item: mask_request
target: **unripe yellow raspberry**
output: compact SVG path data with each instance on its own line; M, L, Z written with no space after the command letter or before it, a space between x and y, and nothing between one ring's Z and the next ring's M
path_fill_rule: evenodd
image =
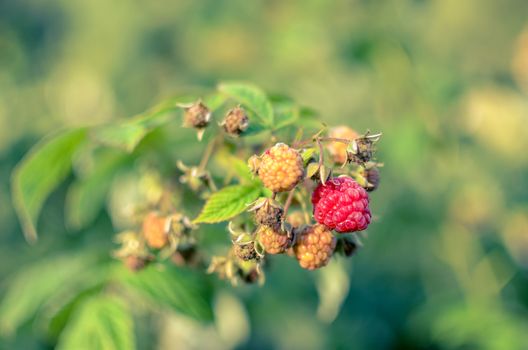
M330 230L324 226L319 224L306 227L300 233L294 248L295 255L302 268L312 270L322 267L328 264L336 246L336 239Z
M304 175L303 161L299 152L285 144L278 143L269 149L260 157L257 172L265 187L274 192L282 192L289 191L295 187L302 179Z
M268 254L280 254L285 252L291 243L291 239L286 232L280 230L269 226L261 225L258 229L256 235L257 239L264 249Z
M330 142L327 144L327 148L334 162L338 164L344 164L347 160L347 150L348 144L341 142ZM334 138L353 140L360 136L356 131L347 126L338 126L330 129L328 136Z
M142 228L142 232L145 239L149 247L156 249L160 249L164 247L168 244L168 230L166 226L167 222L167 218L159 215L155 212L150 212L145 218L143 222Z

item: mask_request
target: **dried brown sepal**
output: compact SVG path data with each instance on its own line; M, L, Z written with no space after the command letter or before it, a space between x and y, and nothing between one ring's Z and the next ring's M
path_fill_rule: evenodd
M209 172L200 168L196 166L187 166L182 162L178 160L177 165L178 169L183 172L179 179L182 184L187 184L194 192L198 192L208 188L215 191L215 187Z
M226 116L220 124L223 128L226 133L231 136L238 136L242 133L248 128L249 124L249 119L245 110L242 107L238 106L227 112Z
M236 242L233 246L233 254L238 258L244 261L254 260L258 260L260 257L257 253L254 242L250 242L238 244Z
M260 198L252 204L248 211L254 213L254 217L256 225L264 225L273 227L278 228L281 224L283 220L284 209L278 202L270 198Z
M185 105L183 104L177 105L184 109L183 123L183 127L192 128L197 129L197 134L198 140L201 140L206 127L209 125L211 117L211 112L207 106L200 100L193 103Z
M348 162L353 162L361 165L374 160L375 145L379 140L382 134L381 133L372 135L368 131L366 134L361 136L357 138L351 143L347 149Z
M346 257L350 257L354 255L358 250L360 246L356 240L351 237L347 236L341 236L337 242L336 249L336 251Z

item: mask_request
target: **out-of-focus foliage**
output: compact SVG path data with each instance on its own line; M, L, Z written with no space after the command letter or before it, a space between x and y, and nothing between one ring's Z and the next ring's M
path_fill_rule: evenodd
M0 341L8 348L45 348L61 342L71 349L92 332L129 333L130 317L137 318L134 340L117 337L105 345L170 348L244 347L251 348L448 348L521 349L528 344L528 182L528 85L528 3L521 0L505 0L255 1L130 2L122 1L22 1L0 1L0 222L2 229L0 251ZM190 309L181 310L180 279L164 281L171 292L148 290L148 280L158 278L155 270L128 285L111 263L112 233L127 224L101 210L107 198L111 212L128 211L127 202L156 195L156 176L148 173L151 166L164 167L153 157L149 164L135 164L125 151L145 143L155 149L157 142L156 132L143 140L144 131L157 127L142 116L124 122L119 139L102 126L92 137L121 148L71 156L69 165L75 174L75 187L59 186L45 203L38 223L39 242L27 247L11 206L9 175L24 153L43 135L70 127L94 125L137 113L181 91L214 87L219 80L249 80L317 109L326 124L350 124L385 131L378 148L384 163L381 188L373 196L374 223L369 227L367 243L355 258L314 274L299 270L295 264L280 257L270 269L265 287L246 287L234 290L220 283L214 286L215 304L206 306L212 290L191 273L169 270L168 276L186 275L188 285L198 291ZM192 134L174 126L171 143L185 163L194 161L201 150ZM125 306L102 294L97 286L110 280L117 289L125 288L136 302ZM204 239L220 247L230 238L212 227L203 231ZM26 176L64 175L64 164L57 163L54 171L36 166ZM213 311L217 327L197 322L185 315L208 319ZM27 217L33 220L39 198L25 198L31 205ZM267 106L255 106L253 112L270 122ZM73 298L84 283L94 286ZM288 121L289 115L274 115L275 122ZM54 183L53 179L37 193L45 194ZM345 274L351 285L341 285ZM96 319L87 308L99 312ZM101 327L106 321L116 328Z

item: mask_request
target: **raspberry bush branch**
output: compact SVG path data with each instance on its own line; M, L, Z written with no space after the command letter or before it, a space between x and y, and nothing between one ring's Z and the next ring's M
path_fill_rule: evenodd
M379 164L375 158L375 146L381 135L368 132L362 135L347 126L327 127L321 124L312 110L299 106L289 99L270 100L261 89L253 85L238 83L222 83L217 90L192 98L174 98L133 119L68 134L67 142L50 142L40 146L16 169L14 193L20 215L27 227L34 228L38 210L46 196L67 177L73 157L85 149L110 150L120 149L129 168L117 167L107 176L113 176L121 171L130 171L130 163L143 165L156 180L143 190L140 184L145 182L141 174L136 187L140 196L125 203L126 213L119 212L119 205L108 211L117 231L115 240L119 245L112 254L134 272L153 264L171 264L191 266L213 272L235 284L242 282L263 282L266 264L272 255L286 254L297 259L301 267L310 270L324 267L334 255L351 256L361 245L354 233L365 230L371 222L368 193L379 186ZM39 188L39 179L30 173L36 168L54 167L52 159L42 160L45 154L68 154L54 180L42 185L41 196L31 194L31 188ZM217 224L217 233L226 235L225 243L228 247L211 246L202 238L208 224ZM196 133L198 141L176 146L178 139L171 134L182 125L185 133ZM120 183L108 180L110 193ZM197 147L203 150L201 156L196 154ZM187 150L192 150L192 156L185 157ZM98 159L95 155L91 162L97 165ZM102 200L93 204L103 208ZM61 147L74 147L66 152ZM312 135L303 141L302 135Z

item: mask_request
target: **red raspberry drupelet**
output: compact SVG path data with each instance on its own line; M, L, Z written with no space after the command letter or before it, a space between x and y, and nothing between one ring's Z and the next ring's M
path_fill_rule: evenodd
M312 202L314 209L314 217L317 222L326 226L340 233L359 231L365 230L371 221L371 213L369 207L369 198L366 190L351 178L343 176L328 180L325 185L319 184L312 195Z

